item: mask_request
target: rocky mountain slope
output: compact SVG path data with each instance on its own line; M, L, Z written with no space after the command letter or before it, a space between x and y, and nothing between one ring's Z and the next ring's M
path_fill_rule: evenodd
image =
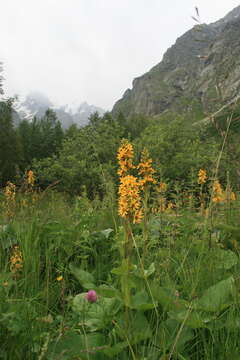
M117 115L120 112L127 116L135 113L139 113L153 116L162 114L168 111L176 113L194 113L195 119L203 116L217 110L222 105L237 99L240 94L240 5L220 20L211 24L198 24L176 40L176 44L169 48L163 57L163 60L144 75L134 79L132 90L128 89L120 100L113 106L113 114Z
M16 100L14 105L14 109L21 119L30 119L36 116L39 118L43 116L48 108L53 109L56 113L58 119L62 124L63 127L66 128L73 124L77 124L78 126L82 126L86 125L91 114L97 112L101 115L103 115L105 111L101 108L89 104L85 102L81 103L75 103L62 106L54 106L50 101L47 96L39 92L32 92L25 98Z

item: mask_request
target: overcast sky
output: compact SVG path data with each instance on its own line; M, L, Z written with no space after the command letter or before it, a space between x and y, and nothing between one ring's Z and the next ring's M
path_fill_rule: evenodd
M209 23L217 20L240 4L240 0L20 0L7 0L1 2L0 19L0 60L4 61L5 91L8 96L16 93L23 95L32 90L38 90L45 93L54 103L59 105L76 101L85 101L111 111L113 105L122 95L127 88L131 88L133 79L143 74L160 61L165 51L175 42L176 38L195 25L191 15L195 15L194 7L198 6L202 22Z

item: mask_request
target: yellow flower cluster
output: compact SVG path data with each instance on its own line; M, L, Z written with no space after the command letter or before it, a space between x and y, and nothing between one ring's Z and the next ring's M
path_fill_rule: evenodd
M230 195L230 200L235 201L236 200L236 196L234 192L231 192Z
M14 216L15 203L16 191L16 186L12 183L9 180L4 190L6 208L5 212L6 214L9 218Z
M173 209L174 207L174 203L171 201L169 201L167 207L168 212L169 211Z
M157 190L158 192L162 193L166 192L167 188L167 184L163 182L160 182L158 187Z
M126 140L124 140L118 151L117 158L119 163L119 167L118 174L120 177L125 176L129 170L134 168L134 166L132 162L133 158L133 148L131 144Z
M34 186L35 181L35 177L33 171L31 170L29 170L27 174L27 182L30 186Z
M4 194L6 198L7 201L13 201L15 200L16 192L16 186L12 183L9 181L8 181L6 186L4 190Z
M140 185L136 177L130 175L126 175L120 179L119 194L119 214L121 217L130 219L134 223L140 223L143 217L143 213L141 208Z
M206 183L207 177L207 175L206 170L202 169L200 169L198 173L198 184L202 184Z
M128 219L134 223L140 223L143 216L143 212L141 208L140 183L136 177L128 174L129 170L136 168L133 164L133 148L131 144L124 140L120 148L119 148L117 157L120 167L118 171L120 178L120 184L118 193L119 195L119 205L118 212L121 217Z
M20 250L18 245L15 245L12 250L12 253L10 257L10 268L11 272L15 274L20 271L23 267L23 259L21 250Z
M221 185L218 180L215 180L213 184L213 196L212 201L216 203L223 202L227 200L235 201L236 199L235 193L234 192L224 191L221 186Z
M216 203L224 201L225 199L224 193L222 188L221 185L218 180L214 180L213 185L213 196L212 201Z
M166 199L164 198L160 198L158 201L158 208L154 208L152 209L152 213L156 214L158 213L162 213L166 211L167 212L171 212L172 208L173 210L175 205L172 201L166 202Z
M149 152L145 149L144 149L141 156L141 161L138 166L137 165L139 175L141 178L140 183L143 188L149 183L156 183L155 179L153 177L153 173L154 175L155 171L152 167L152 159L149 158Z

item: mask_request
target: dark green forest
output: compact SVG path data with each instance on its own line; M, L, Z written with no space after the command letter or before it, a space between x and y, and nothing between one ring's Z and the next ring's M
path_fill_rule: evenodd
M3 188L8 180L19 183L28 169L33 169L37 176L39 188L43 189L52 184L56 184L56 189L72 194L80 194L84 187L89 197L93 198L95 194L104 195L104 178L116 183L116 159L115 154L123 137L134 143L137 150L136 157L140 157L140 149L146 147L150 152L157 170L158 177L169 182L177 181L187 187L191 183L192 174L196 174L199 168L204 168L210 173L214 172L219 153L224 142L219 171L220 179L224 182L230 173L232 185L238 189L240 145L238 140L240 128L239 114L240 114L239 106L232 107L215 118L209 118L206 122L194 121L194 116L190 119L180 115L170 114L156 118L152 118L136 114L126 119L121 113L114 117L110 112L101 117L97 113L92 115L89 120L89 124L81 128L73 125L64 131L53 110L49 109L42 118L35 118L31 121L23 120L16 124L13 119L13 106L14 99L9 99L0 103L0 184Z

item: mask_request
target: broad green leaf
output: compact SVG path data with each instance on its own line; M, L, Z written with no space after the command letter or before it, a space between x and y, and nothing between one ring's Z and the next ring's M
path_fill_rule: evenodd
M152 337L152 332L149 324L147 319L144 314L139 311L135 314L135 315L132 320L132 327L133 325L132 334L132 343L135 344L136 344L141 341Z
M102 295L100 296L109 297L120 297L120 294L118 290L113 287L111 287L107 285L103 284L104 285L100 285L97 289L98 294Z
M113 269L110 271L114 274L122 276L127 276L129 274L130 268L129 270L128 260L124 259L119 267Z
M210 322L214 319L214 317L202 312L193 310L192 311L187 310L180 312L176 312L172 311L168 313L170 318L176 320L180 323L183 323L187 326L193 329L202 328L206 328Z
M131 298L130 308L138 310L147 310L152 309L155 307L153 303L150 300L148 295L144 290L137 293L133 296Z
M143 313L139 311L135 312L131 312L129 311L128 317L130 318L128 326L126 326L126 314L124 313L120 313L115 319L116 324L115 328L116 332L121 339L130 342L131 345L136 344L143 340L145 340L151 337L152 336L152 332L149 324L147 319Z
M189 304L184 300L180 298L178 292L174 289L170 289L163 287L160 286L155 283L151 283L153 284L150 284L151 292L155 301L157 301L162 307L165 311L175 310L176 311L180 311L185 309L188 308Z
M103 335L99 333L91 334L80 335L74 331L70 331L61 337L51 343L50 343L47 354L47 358L50 360L60 360L58 359L71 360L76 358L80 358L83 360L89 360L89 353L92 360L104 360L105 358L103 350L107 348L106 340Z
M121 352L124 348L128 347L128 345L127 341L122 342L118 343L117 344L103 351L108 357L112 358L114 357Z
M193 339L194 335L194 333L192 329L187 326L183 326L181 329L181 325L178 320L172 319L168 319L160 324L160 326L158 332L154 338L154 345L158 347L159 348L166 350L170 350L172 347L174 343L175 345L175 349L180 352L184 349L184 345L189 341ZM177 337L177 341L176 343L176 339Z
M215 264L216 268L224 269L226 270L230 269L238 263L238 258L236 254L230 250L216 249L213 254L212 260L216 263Z
M86 294L84 293L75 296L73 300L72 307L74 312L78 314L80 318L80 321L88 327L90 331L95 331L104 328L110 324L111 324L113 317L118 313L122 306L121 301L117 298L100 298L94 303L89 303L85 298Z
M233 303L234 280L232 276L227 279L221 281L207 289L199 300L196 300L193 304L194 309L201 310L208 312L215 312L220 311L226 308Z
M95 289L94 277L90 273L76 267L72 264L69 265L69 266L72 273L76 278L78 280L82 287L88 290L93 289Z

